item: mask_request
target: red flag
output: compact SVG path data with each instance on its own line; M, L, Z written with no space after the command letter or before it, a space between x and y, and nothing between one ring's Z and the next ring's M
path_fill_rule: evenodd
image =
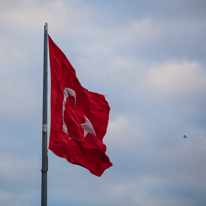
M76 76L76 72L62 51L57 46L49 36L49 53L50 59L51 81L51 123L50 134L49 149L58 156L66 159L73 164L81 165L86 168L95 175L101 176L105 169L109 168L112 164L106 154L106 147L103 143L103 138L107 130L110 108L104 96L100 94L91 92L84 88L80 83Z

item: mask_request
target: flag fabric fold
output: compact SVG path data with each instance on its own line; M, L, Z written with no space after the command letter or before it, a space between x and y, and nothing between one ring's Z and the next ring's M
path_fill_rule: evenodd
M100 94L89 91L82 86L76 76L76 72L64 54L53 41L48 34L49 44L50 70L51 72L51 123L50 132L49 149L58 156L67 159L70 163L79 165L85 167L93 174L100 177L106 169L113 165L106 154L106 146L103 142L103 138L106 133L108 124L110 107L104 96Z

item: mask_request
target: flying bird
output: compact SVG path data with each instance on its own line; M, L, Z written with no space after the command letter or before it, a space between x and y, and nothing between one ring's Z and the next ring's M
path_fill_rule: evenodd
M185 135L182 137L187 138L187 136Z

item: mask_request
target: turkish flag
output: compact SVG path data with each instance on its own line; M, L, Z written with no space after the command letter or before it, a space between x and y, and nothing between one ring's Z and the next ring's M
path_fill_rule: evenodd
M100 176L102 175L104 171L112 165L108 157L105 153L106 151L106 147L103 143L103 138L107 130L110 108L104 96L100 94L91 92L84 88L80 83L76 76L76 72L64 54L53 41L49 35L49 53L50 59L51 81L51 124L50 133L49 148L52 152L60 157L67 159L70 163L80 165L86 168L95 175Z

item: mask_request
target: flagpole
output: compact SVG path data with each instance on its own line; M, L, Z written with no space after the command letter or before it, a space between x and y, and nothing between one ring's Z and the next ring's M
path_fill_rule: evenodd
M41 173L42 171L41 188L41 206L47 206L47 175L48 167L47 140L47 80L48 66L47 62L48 52L48 27L47 23L45 23L44 28L44 54L43 73L43 107L42 126L42 168Z

